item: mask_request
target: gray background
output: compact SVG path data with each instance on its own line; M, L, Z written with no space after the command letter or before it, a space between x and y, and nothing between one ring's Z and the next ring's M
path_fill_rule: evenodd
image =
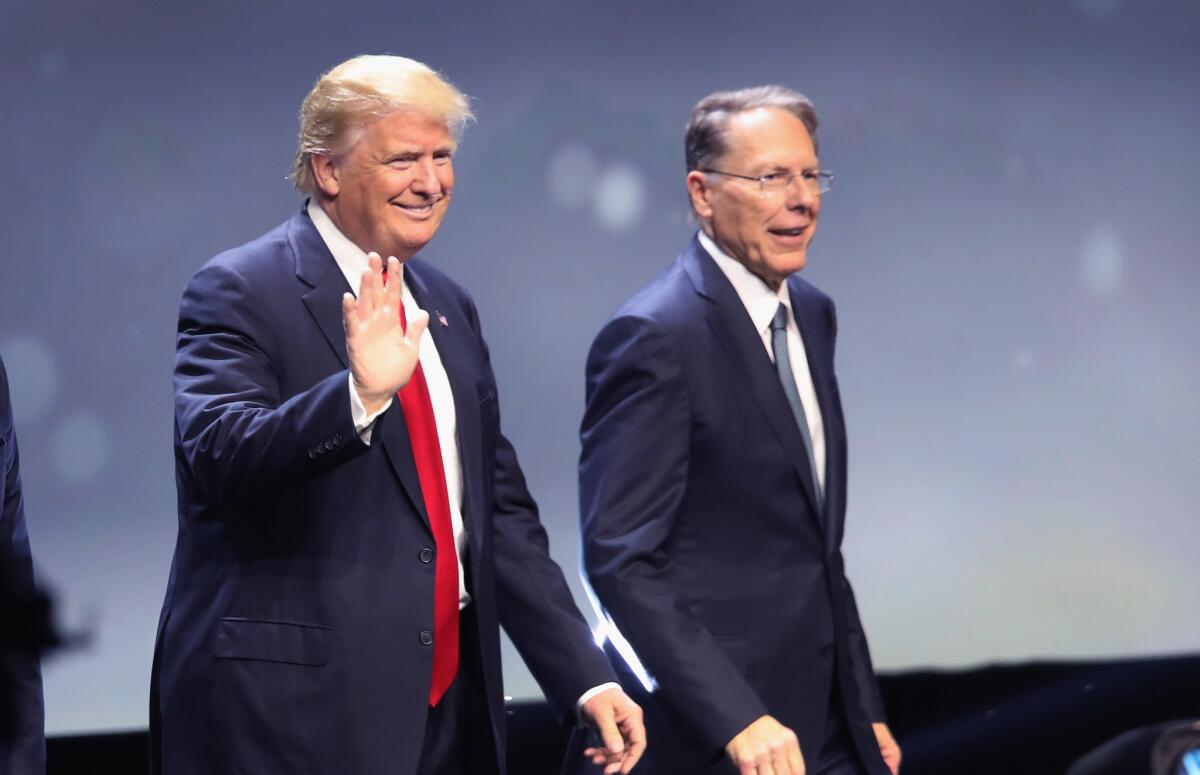
M0 212L0 348L12 377L33 542L42 575L59 594L65 625L92 629L91 646L51 661L45 672L50 732L143 726L153 636L175 535L170 382L176 309L185 279L212 254L252 238L295 212L301 201L286 182L300 101L321 71L354 54L392 52L428 61L474 98L479 118L460 150L454 207L426 255L474 290L495 357L506 422L578 599L575 480L584 357L592 335L621 300L668 263L690 237L682 181L682 126L693 103L710 90L779 81L808 93L823 116L822 164L838 173L805 274L840 303L839 369L851 436L851 493L846 555L879 666L886 669L1046 657L1102 657L1196 651L1198 636L1200 449L1197 228L1200 116L1200 8L1195 1L1063 0L896 2L419 3L205 2L6 0L0 8L0 135L4 141ZM512 651L506 653L509 693L529 697L538 691Z

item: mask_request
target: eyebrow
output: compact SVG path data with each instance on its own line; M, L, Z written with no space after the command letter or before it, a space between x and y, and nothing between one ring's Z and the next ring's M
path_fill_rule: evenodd
M390 161L404 159L410 159L414 160L419 158L425 153L424 149L413 147L389 150L379 157L385 161ZM433 149L430 153L431 155L450 154L452 155L456 149L455 145L451 143Z
M819 163L814 163L810 165L803 165L798 169L793 170L791 167L779 164L774 165L768 168L763 174L773 174L777 173L792 174L800 174L819 171L820 167Z

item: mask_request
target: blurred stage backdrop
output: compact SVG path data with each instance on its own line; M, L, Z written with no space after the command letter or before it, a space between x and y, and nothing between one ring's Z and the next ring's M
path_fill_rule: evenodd
M821 162L837 174L805 276L835 296L840 308L839 370L851 442L851 497L845 552L879 668L954 667L1034 659L1194 653L1200 640L1195 591L1200 588L1200 322L1197 206L1200 202L1200 7L1192 0L1054 0L862 2L320 2L6 0L0 12L0 134L5 143L0 203L0 345L13 385L31 534L41 576L59 596L65 625L92 631L91 645L52 660L45 669L50 733L144 727L153 638L175 534L171 380L177 302L187 277L214 253L249 240L296 212L302 201L287 182L299 103L322 71L357 53L398 53L429 62L474 98L478 119L460 148L455 205L426 255L475 292L499 379L504 418L581 606L575 477L585 355L593 333L625 297L668 264L691 236L683 185L682 129L693 102L712 90L779 81L811 96L822 118ZM539 691L511 648L506 651L508 694L533 698Z

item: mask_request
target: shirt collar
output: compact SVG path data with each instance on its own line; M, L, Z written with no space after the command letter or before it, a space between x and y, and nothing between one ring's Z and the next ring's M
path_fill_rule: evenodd
M780 284L778 291L773 290L760 278L749 270L740 262L726 254L704 231L700 230L697 235L700 244L711 257L727 278L745 307L757 331L762 334L768 330L780 303L787 307L791 318L791 304L786 282Z
M337 226L319 203L310 197L306 205L306 210L310 218L346 279L356 297L358 294L362 273L368 269L369 263L366 253L346 236ZM404 267L401 263L401 278L402 280Z

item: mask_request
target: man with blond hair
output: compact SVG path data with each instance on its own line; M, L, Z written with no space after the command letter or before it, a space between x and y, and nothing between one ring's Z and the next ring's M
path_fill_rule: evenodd
M816 112L807 98L782 86L714 93L697 103L685 134L686 185L699 231L670 268L620 308L595 339L587 363L587 406L582 428L580 490L586 572L626 662L656 691L643 701L654 745L644 768L646 772L763 775L891 775L900 769L900 750L889 731L866 640L841 555L847 492L846 435L834 367L835 313L831 299L800 278L831 176L818 165Z
M547 550L547 540L512 447L500 430L496 386L474 303L464 289L415 254L434 237L452 197L455 146L471 114L466 97L427 66L398 56L364 56L347 61L322 76L303 104L294 182L309 198L298 213L270 233L207 262L187 284L180 309L175 376L175 449L180 529L157 637L151 688L151 771L173 775L196 773L406 775L418 773L504 773L505 745L499 626L508 632L553 704L597 728L603 743L586 753L609 772L629 772L645 745L639 708L622 693Z

